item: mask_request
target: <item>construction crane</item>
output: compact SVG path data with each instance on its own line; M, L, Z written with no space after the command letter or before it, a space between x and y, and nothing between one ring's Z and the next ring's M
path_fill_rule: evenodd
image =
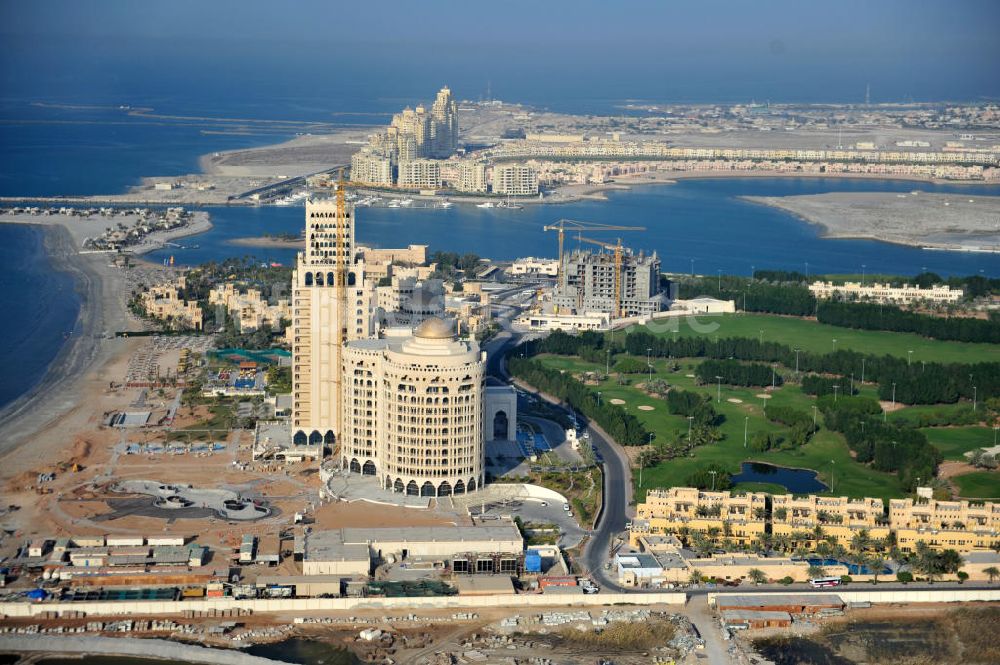
M622 288L623 248L620 237L615 244L584 237L581 235L578 240L596 245L605 249L613 251L614 259L614 293L613 297L614 305L611 314L611 318L624 318L625 314L622 307Z
M545 231L558 231L558 253L559 271L562 272L562 267L565 231L569 229L573 231L643 231L647 228L640 226L627 226L595 223L568 219L561 219L553 224L544 226Z

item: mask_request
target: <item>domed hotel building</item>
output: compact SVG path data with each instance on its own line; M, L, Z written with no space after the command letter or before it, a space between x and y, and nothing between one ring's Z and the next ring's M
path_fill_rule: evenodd
M485 422L484 412L486 355L474 341L458 340L452 323L433 316L412 329L389 329L383 338L348 341L343 350L343 374L344 396L341 415L342 430L340 452L342 468L351 472L377 476L383 489L416 496L445 496L473 491L483 485Z

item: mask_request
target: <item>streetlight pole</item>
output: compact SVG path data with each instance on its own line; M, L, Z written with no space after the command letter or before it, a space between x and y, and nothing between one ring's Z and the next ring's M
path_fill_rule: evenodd
M913 351L912 350L908 350L907 352L908 356L908 366L911 366L912 359L912 355Z
M744 448L747 448L748 442L748 424L749 416L745 416L744 439Z
M600 391L597 392L598 401L598 405L600 408L601 404L601 400L602 392Z
M721 379L722 377L717 375L715 378L717 379L717 402L721 402Z
M650 359L651 355L651 348L647 347L647 367L649 371L649 383L651 384L652 380L653 366Z
M892 405L894 409L895 405L896 384L896 383L894 381L892 384Z
M813 404L812 408L813 414L813 423L814 429L816 428L817 424L817 406Z
M977 387L973 386L973 409L974 413L976 411L977 401Z
M794 348L793 351L795 352L796 356L796 361L795 370L797 376L799 373L799 356L801 349L799 348Z
M721 294L721 269L718 269L718 290Z
M864 384L865 380L865 358L862 358L862 366L861 379L861 383Z
M688 436L689 442L691 441L692 437L692 428L694 416L688 416L687 418L689 422L689 429Z
M834 338L832 340L832 347L834 353L836 350L836 346L837 340L838 339Z
M606 350L606 377L609 376L610 372L610 357L611 349L609 348L607 349Z

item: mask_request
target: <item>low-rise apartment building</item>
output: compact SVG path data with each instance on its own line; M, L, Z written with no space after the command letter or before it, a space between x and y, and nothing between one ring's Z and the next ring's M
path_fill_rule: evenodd
M863 531L872 539L884 539L890 534L889 524L885 517L883 500L875 498L851 499L847 497L801 496L787 494L771 496L772 511L771 516L772 535L794 538L794 534L809 532L814 535L818 526L824 538L833 537L839 545L849 548L854 537Z
M831 282L816 281L808 286L811 293L818 299L827 299L838 297L845 299L890 304L911 304L915 302L931 302L952 303L960 301L964 294L962 289L952 289L946 285L936 285L926 288L905 284L901 286L879 283L864 284L857 282L846 282L842 285Z
M632 540L636 540L643 532L654 534L671 534L701 532L707 534L716 530L719 537L727 538L740 545L751 545L766 532L766 495L762 493L750 493L734 495L729 492L714 492L702 491L695 488L671 488L664 490L652 490L647 493L645 503L637 505L637 520L633 523Z
M148 316L194 330L201 330L203 325L203 317L201 309L196 301L188 301L181 298L180 292L187 287L185 279L182 275L175 282L154 286L140 296L142 306Z
M924 498L890 499L889 506L889 521L896 535L897 545L902 551L914 551L921 540L934 549L954 549L960 552L990 549L994 543L1000 542L1000 504L991 502L945 501Z
M223 306L234 319L238 329L242 332L251 332L258 329L267 324L274 328L279 327L282 320L291 320L290 299L279 299L275 305L271 305L262 295L260 291L252 288L242 294L234 283L225 283L210 290L209 299L209 304Z
M954 549L961 553L991 550L1000 540L1000 502L940 501L925 497L890 500L888 514L882 498L851 499L847 497L779 495L752 493L733 495L729 492L706 492L695 488L675 488L648 491L645 502L637 505L637 515L630 530L630 543L636 547L653 536L677 536L686 539L693 532L710 533L718 541L728 538L735 544L750 544L765 533L774 540L785 539L790 546L815 547L818 542L831 539L844 548L851 549L853 540L863 532L869 542L894 538L899 549L905 552L914 552L921 541L936 550Z

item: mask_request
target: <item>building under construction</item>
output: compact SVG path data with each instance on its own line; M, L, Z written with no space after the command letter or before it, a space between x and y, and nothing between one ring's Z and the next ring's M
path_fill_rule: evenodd
M590 251L581 249L563 254L557 283L553 296L553 302L559 314L583 314L589 312L609 313L612 318L645 317L668 308L668 297L660 288L660 261L655 252L648 255L641 252L636 254L626 248L603 245L605 249L618 251Z

